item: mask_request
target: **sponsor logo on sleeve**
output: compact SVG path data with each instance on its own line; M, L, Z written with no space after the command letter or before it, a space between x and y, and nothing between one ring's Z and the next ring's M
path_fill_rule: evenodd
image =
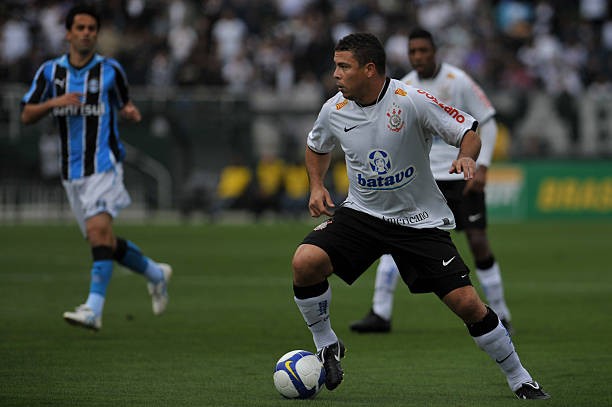
M419 89L416 92L423 95L434 102L441 108L450 116L454 119L459 123L465 123L465 116L463 116L459 110L450 105L446 105L438 100L436 97L423 90Z

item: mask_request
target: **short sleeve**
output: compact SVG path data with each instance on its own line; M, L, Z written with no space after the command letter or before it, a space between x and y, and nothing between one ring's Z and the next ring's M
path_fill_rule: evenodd
M330 107L332 102L328 101L323 106L313 126L307 137L307 146L314 152L323 154L331 152L335 147L335 138L330 130L329 122L330 122L329 118L331 110Z
M411 95L419 120L424 128L433 135L438 135L444 139L446 143L456 147L460 146L464 134L470 129L475 130L478 124L474 117L469 114L450 105L446 105L441 102L433 95L421 89L416 89Z

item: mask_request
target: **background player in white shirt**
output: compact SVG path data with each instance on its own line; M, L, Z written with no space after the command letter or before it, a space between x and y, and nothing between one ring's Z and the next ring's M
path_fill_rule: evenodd
M496 314L481 301L468 276L469 270L461 258L447 231L455 226L453 215L435 181L429 165L429 150L436 135L460 149L449 167L449 173L461 173L466 180L473 178L481 142L475 131L478 123L470 115L443 103L427 92L386 77L384 48L375 36L363 32L343 37L335 47L333 76L340 91L324 104L308 137L305 159L310 181L309 211L312 217L331 216L306 236L296 251L292 260L294 299L310 331L326 372L326 388L334 390L343 380L341 361L346 349L331 327L330 313L331 289L327 278L333 273L350 285L377 259L386 252L392 255L406 284L413 293L433 292L465 323L476 344L494 359L506 377L509 387L519 398L540 399L549 397L522 365L509 335ZM331 162L331 153L337 143L344 151L349 183L349 195L337 210L323 181Z
M423 29L415 29L409 34L408 53L413 70L401 80L407 84L430 92L443 103L452 105L468 113L478 120L482 145L479 156L476 162L477 168L473 178L467 181L459 174L448 174L448 165L457 157L458 149L446 143L439 137L434 138L430 154L431 169L438 185L454 214L458 230L464 230L476 265L476 273L488 303L497 314L506 328L512 333L511 316L505 301L500 268L491 250L486 229L485 189L487 169L491 163L496 138L497 126L494 118L495 110L479 86L463 70L446 63L439 63L436 59L436 47L431 34ZM389 332L391 328L391 319L394 294L399 276L397 266L390 255L383 255L380 260L377 270L372 308L364 318L350 325L351 330L363 333L374 332Z

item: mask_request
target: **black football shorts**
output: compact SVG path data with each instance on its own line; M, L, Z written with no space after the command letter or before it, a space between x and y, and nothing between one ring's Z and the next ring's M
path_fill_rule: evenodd
M403 279L413 293L433 292L441 298L454 289L471 284L468 274L469 270L463 261L451 239L449 232L435 228L419 229L392 224L364 213L347 208L342 207L336 210L335 215L318 226L303 239L302 244L311 244L322 248L330 257L335 274L347 283L352 285L382 254L392 254Z
M455 181L436 181L439 188L445 197L449 206L452 211L455 218L456 226L456 230L461 231L467 229L486 229L487 225L487 221L485 199L485 192L478 193L471 191L466 195L462 195L467 181L462 180Z

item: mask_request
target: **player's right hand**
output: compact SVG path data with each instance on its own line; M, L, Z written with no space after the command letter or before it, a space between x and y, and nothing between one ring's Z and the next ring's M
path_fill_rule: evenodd
M335 205L332 200L328 190L324 187L319 187L311 190L311 192L308 205L310 214L313 217L318 217L322 215L333 216L332 208L335 208Z
M83 94L78 92L73 92L69 93L66 93L62 95L55 98L55 102L54 104L58 107L69 106L71 105L78 106L84 103L82 101Z

